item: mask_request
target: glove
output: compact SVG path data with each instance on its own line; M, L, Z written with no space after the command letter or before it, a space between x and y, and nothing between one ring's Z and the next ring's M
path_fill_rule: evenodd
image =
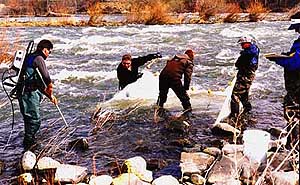
M57 105L57 99L53 94L53 85L51 82L45 89L44 91L46 95L54 105Z
M53 85L51 82L44 90L45 93L48 98L51 99L51 97L53 93Z
M162 55L158 52L154 54L152 54L154 58L162 58Z
M59 104L58 103L58 102L57 98L53 95L52 94L50 101L55 105Z
M137 78L138 79L142 77L143 75L143 73L138 73Z

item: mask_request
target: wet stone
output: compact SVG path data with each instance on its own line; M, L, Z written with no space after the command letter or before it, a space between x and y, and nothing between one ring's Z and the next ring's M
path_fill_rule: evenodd
M151 160L147 160L147 169L153 171L158 170L156 169L161 169L167 166L168 164L166 163L168 162L162 159L149 159Z
M77 138L79 139L74 140L69 143L69 148L74 149L75 149L83 151L88 150L89 146L88 141L86 138Z

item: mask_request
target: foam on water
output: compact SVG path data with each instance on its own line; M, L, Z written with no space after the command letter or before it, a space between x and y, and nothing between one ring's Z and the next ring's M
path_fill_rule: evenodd
M53 78L51 79L61 80L65 80L69 78L79 78L77 79L83 78L81 79L90 78L99 78L103 79L100 81L104 81L109 79L116 78L116 71L99 71L95 72L87 71L81 71L73 70L75 71L70 71L66 69L63 69L58 73L54 75L50 76Z

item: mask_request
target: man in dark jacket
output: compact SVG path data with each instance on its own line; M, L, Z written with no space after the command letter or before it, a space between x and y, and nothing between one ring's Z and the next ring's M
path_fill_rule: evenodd
M146 56L136 58L132 58L130 54L123 55L121 63L118 65L117 70L117 75L119 82L119 89L123 89L124 88L129 84L134 82L138 80L137 79L141 78L143 74L138 72L138 68L143 65L149 61L156 58L160 58L162 57L160 53L155 53L157 54L150 54Z
M243 106L243 113L248 113L251 111L252 107L250 102L249 101L249 91L252 83L255 77L255 72L258 68L259 48L255 45L254 41L255 40L250 37L241 37L238 42L241 46L243 50L240 53L240 55L235 64L238 70L237 77L237 78L231 97L231 102L230 104L231 108L231 112L229 116L230 119L233 119L235 122L240 112L239 102L240 103L241 102Z
M50 54L53 48L53 44L48 40L42 40L38 43L36 51L28 56L24 62L25 67L22 76L24 76L24 92L18 95L18 99L21 113L22 113L24 121L25 133L23 143L24 149L27 150L31 148L36 142L35 140L35 136L40 127L41 123L40 112L40 103L42 99L42 94L45 94L50 100L53 104L57 105L57 100L55 96L53 96L53 85L46 66L45 61Z
M283 54L289 56L289 57L267 58L272 61L274 61L280 66L284 67L284 74L285 88L287 92L284 98L284 112L285 118L288 122L288 126L287 130L289 131L292 129L291 133L288 137L287 144L287 148L293 147L299 140L299 124L300 116L300 36L294 42L289 52ZM296 32L300 34L300 12L294 16L299 16L295 19L292 19L292 24L288 29ZM299 144L297 148L299 151Z
M188 97L187 90L189 89L193 70L194 62L193 64L194 56L194 52L190 49L185 51L185 54L183 54L175 55L171 60L167 61L167 63L163 70L161 72L159 76L159 96L157 102L157 103L160 108L159 112L160 111L162 110L164 104L167 100L167 95L170 87L172 89L181 102L184 110L185 115L190 115L192 109L189 96ZM183 85L181 80L183 75L184 75L184 83Z

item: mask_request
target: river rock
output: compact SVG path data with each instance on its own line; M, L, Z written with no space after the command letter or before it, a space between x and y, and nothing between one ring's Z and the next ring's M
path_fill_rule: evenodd
M295 171L290 171L288 172L275 172L271 173L271 176L274 181L274 185L299 185L299 174Z
M275 170L286 157L289 154L286 152L282 152L278 153L273 153L269 155L268 159L272 159L274 155L274 158L270 165L270 169ZM296 159L289 159L291 160L286 160L279 170L286 171L293 171L294 169L292 163L291 165L291 161L298 160Z
M192 164L193 162L196 165L198 170L200 170L201 173L205 170L211 165L215 158L212 156L208 154L202 152L190 153L182 152L180 161L182 162L181 166L183 166L185 162L186 163ZM183 168L182 171L183 173L187 172L186 169Z
M87 168L85 167L78 166L74 165L62 164L57 167L57 168L55 176L55 180L61 182L68 182L77 183L84 179L87 174Z
M227 179L229 180L215 182L214 185L241 185L242 184L241 181L240 181L236 179Z
M255 163L251 162L250 161L247 157L241 158L243 159L238 160L238 168L240 171L240 181L241 179L244 183L247 182L254 179L257 174L258 176L258 169L260 164L259 163Z
M103 175L99 176L91 178L90 182L89 180L89 185L111 185L112 181L113 183L113 178L110 176L106 175Z
M47 169L51 169L58 168L61 164L57 161L49 157L42 157L42 158L38 160L37 166L39 170Z
M200 175L198 174L192 174L191 177L192 184L193 183L196 185L203 185L206 181L206 179Z
M86 138L81 138L74 140L69 143L69 148L72 148L83 151L88 150L89 146L88 141Z
M185 162L180 164L182 174L185 176L189 176L189 177L193 174L200 174L203 172L199 170L196 163L192 162Z
M31 174L32 173L24 173L18 176L18 184L26 184L24 185L31 184L33 182L33 178Z
M22 168L26 171L32 170L34 166L36 163L36 156L33 152L29 151L27 151L23 154L22 161Z
M167 166L168 165L167 161L166 161L163 159L151 159L147 160L147 169L151 170L152 171L159 169L161 169Z
M216 147L207 147L209 148L205 148L203 151L203 152L213 156L216 157L220 156L222 153L220 149Z
M131 173L124 173L122 174L116 178L113 179L113 185L150 185L150 184L139 179L135 174Z
M243 145L230 144L226 144L222 149L222 151L225 155L229 154L233 154L239 152L243 152Z
M170 120L166 125L166 128L169 130L176 131L181 133L185 133L188 132L189 129L191 125L189 122L190 121L185 120L181 117L177 118L175 118Z
M241 131L237 129L227 123L216 123L218 124L214 124L212 128L212 132L217 135L226 135L230 136L235 134L236 132L237 136L240 132Z
M234 180L237 178L238 178L238 174L236 170L236 164L233 159L230 158L224 155L225 156L222 156L221 160L216 163L211 170L208 177L208 182L213 184L217 182L224 182Z
M147 182L151 182L153 180L152 171L150 171L146 169L146 164L147 166L145 159L139 156L135 156L137 157L130 158L126 160L122 166L122 172L132 173L134 174L142 180Z
M179 184L178 180L174 177L170 175L166 175L162 176L156 179L152 182L152 185L179 185Z
M271 127L268 131L271 135L277 138L279 138L280 135L282 137L287 135L287 131L282 129L283 128Z

